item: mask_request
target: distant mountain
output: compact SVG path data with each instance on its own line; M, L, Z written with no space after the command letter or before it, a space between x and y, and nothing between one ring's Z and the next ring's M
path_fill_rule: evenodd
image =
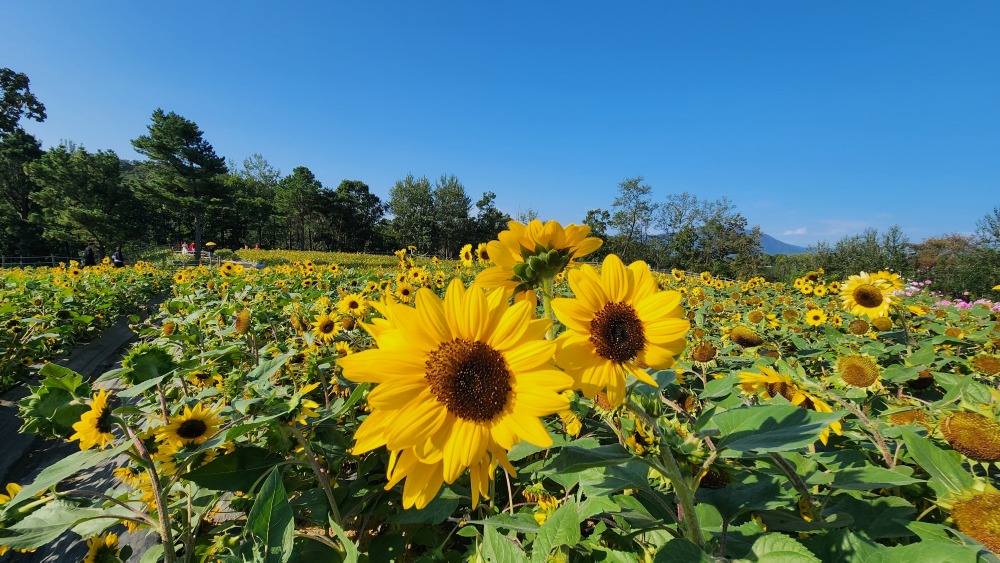
M767 254L798 254L808 252L807 248L790 244L779 240L766 234L763 234L762 241L763 252Z

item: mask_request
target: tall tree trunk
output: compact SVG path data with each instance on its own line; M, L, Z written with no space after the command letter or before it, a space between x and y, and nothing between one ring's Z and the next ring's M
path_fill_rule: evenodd
M201 215L201 210L196 210L194 214L195 224L195 242L194 240L195 248L195 262L196 266L201 266L201 238L202 234Z

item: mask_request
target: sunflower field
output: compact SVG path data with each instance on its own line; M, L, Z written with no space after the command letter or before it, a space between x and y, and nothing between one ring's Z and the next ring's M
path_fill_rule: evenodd
M290 256L260 270L234 264L179 270L158 315L135 327L142 337L117 367L93 383L50 363L40 371L45 379L20 406L26 431L78 443L81 450L50 467L30 483L8 484L0 500L0 552L37 549L69 530L87 539L92 561L126 560L131 554L124 537L153 533L159 540L141 561L843 561L996 561L1000 546L1000 493L995 484L1000 456L1000 307L990 302L959 304L939 300L927 286L883 270L834 281L816 270L790 284L714 279L710 274L659 273L611 254L597 267L579 263L602 244L584 226L514 222L493 242L465 248L457 262L414 257L414 249L345 264L331 258ZM78 472L102 464L111 465L117 482L111 489L91 490L70 482Z
M55 267L0 269L0 350L0 390L29 375L33 365L53 358L77 342L94 337L122 315L135 313L153 297L167 291L170 281L169 274L142 261L129 268L114 268L106 258L104 263L95 267L83 268L75 261Z

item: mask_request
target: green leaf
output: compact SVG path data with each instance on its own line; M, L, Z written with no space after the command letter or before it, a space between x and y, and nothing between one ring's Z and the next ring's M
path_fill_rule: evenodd
M104 510L97 508L83 508L62 500L55 500L43 506L6 530L15 534L2 538L3 544L14 550L23 549L33 549L54 541L59 536L80 522L99 517L104 514Z
M132 446L132 442L123 442L116 447L102 451L94 449L77 452L66 457L43 470L33 482L23 487L19 493L4 506L4 512L57 484L63 480L79 472L92 468L124 451Z
M962 464L960 455L956 452L946 452L929 441L915 433L911 427L905 427L900 431L909 453L916 461L931 477L928 483L940 497L947 495L956 495L971 488L973 484L973 478L965 469Z
M278 562L285 563L290 559L292 554L294 527L293 515L281 477L279 468L274 468L263 483L247 518L247 528L263 543L265 563Z
M279 370L290 358L294 356L294 353L288 352L271 359L264 360L247 375L247 380L267 380Z
M871 467L842 469L833 473L833 480L829 487L853 490L870 490L882 488L900 486L923 482L923 479L915 479L911 477L913 471L911 467L901 466L891 470L879 467L869 466Z
M714 563L715 559L707 554L694 543L684 538L675 538L665 543L655 554L653 559L654 563Z
M738 376L731 374L725 377L708 381L703 390L698 397L702 399L716 399L728 396L732 393L735 385L738 381Z
M633 459L633 455L619 444L612 444L589 449L575 446L570 446L562 448L552 461L551 467L561 473L570 473L577 472L592 468L603 467L625 463Z
M490 526L486 526L484 530L481 556L486 562L503 563L517 561L527 561L527 557L523 551L494 527Z
M716 442L719 449L726 449L741 452L781 452L803 448L817 441L821 432L827 428L829 424L840 419L845 414L841 412L823 413L812 411L788 404L768 404L734 409L715 415L713 420L722 433L722 438Z
M928 366L935 360L937 355L933 345L924 345L912 354L906 359L906 363L911 366Z
M580 520L575 500L569 500L557 509L545 522L539 529L532 547L532 562L546 561L552 550L563 545L573 546L580 541Z
M167 374L162 375L143 380L140 382L130 387L117 392L118 397L127 398L139 395L149 389L154 387L162 382L167 376Z
M60 388L66 390L74 394L76 390L83 381L83 376L68 368L52 363L47 363L39 370L38 374L46 379L41 380L41 385L48 388Z
M329 524L345 549L345 563L357 563L359 558L359 552L356 545L353 542L347 535L343 528L334 521L331 514L329 518Z
M206 488L219 491L250 491L255 483L267 472L283 461L283 457L261 448L253 447L243 447L222 456L203 466L182 475L183 478Z
M446 520L453 514L460 504L460 498L444 498L439 496L422 509L412 509L405 510L394 515L389 518L389 522L395 524L423 524L436 525L440 524Z
M764 508L768 506L770 502L779 497L781 490L777 480L769 476L751 474L719 489L698 488L696 497L698 501L711 504L717 508L724 519L730 521L734 519L741 513Z
M768 533L757 539L752 546L751 551L753 560L779 563L819 563L819 559L807 548L795 540L783 534L773 533Z

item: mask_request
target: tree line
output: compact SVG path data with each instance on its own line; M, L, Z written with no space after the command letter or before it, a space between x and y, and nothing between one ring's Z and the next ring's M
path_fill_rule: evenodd
M264 248L382 252L413 244L423 252L455 257L463 244L489 240L506 227L510 217L495 207L496 194L486 190L474 205L459 178L445 174L432 184L426 177L407 176L392 187L389 201L383 201L361 180L344 179L335 187L325 186L306 165L284 174L257 153L237 163L219 156L196 123L175 113L155 110L145 133L131 140L132 147L147 160L124 160L112 150L91 151L70 140L43 152L40 141L22 128L22 119L45 121L45 106L31 91L27 75L0 68L0 234L0 253L11 255L76 255L88 241L95 241L104 255L117 245L173 245L185 240L200 246L210 240L222 248L257 246Z

